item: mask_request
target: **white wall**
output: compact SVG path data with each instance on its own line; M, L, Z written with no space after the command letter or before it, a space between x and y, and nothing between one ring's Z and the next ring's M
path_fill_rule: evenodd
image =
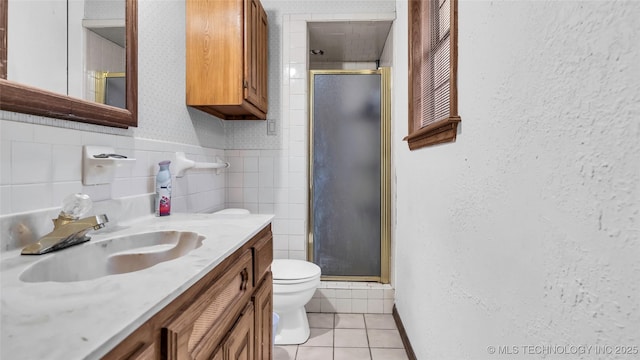
M418 359L489 359L488 346L516 346L523 357L524 345L640 345L640 160L640 49L638 45L640 2L573 2L555 1L517 2L461 1L459 5L459 111L463 120L457 142L409 152L402 139L406 134L406 92L407 2L397 3L398 19L394 27L395 163L397 175L396 278L396 303ZM635 356L596 355L592 352L580 358L628 359Z
M185 106L185 76L186 70L185 27L185 0L139 0L139 33L138 37L139 77L139 126L133 130L134 136L142 138L167 141L220 149L225 148L224 128L221 120L194 109Z

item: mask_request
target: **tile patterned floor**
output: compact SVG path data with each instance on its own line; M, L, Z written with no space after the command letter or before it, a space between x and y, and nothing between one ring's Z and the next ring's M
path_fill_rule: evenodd
M288 346L274 346L274 360L408 360L406 353L392 315L384 314L352 314L308 313L311 334L309 340L305 344Z

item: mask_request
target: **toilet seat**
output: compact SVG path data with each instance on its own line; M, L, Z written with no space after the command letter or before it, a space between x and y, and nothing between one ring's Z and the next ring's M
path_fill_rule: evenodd
M321 271L320 267L313 263L301 260L287 259L274 259L271 266L273 277L273 282L279 284L294 284L308 281L320 277Z

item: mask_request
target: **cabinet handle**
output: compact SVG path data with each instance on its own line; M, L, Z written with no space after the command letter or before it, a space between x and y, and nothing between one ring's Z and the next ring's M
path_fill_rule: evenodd
M243 88L248 88L248 81L244 80L246 81L243 81Z
M249 277L247 269L246 268L242 270L241 275L241 283L240 290L242 291L246 291L249 278Z

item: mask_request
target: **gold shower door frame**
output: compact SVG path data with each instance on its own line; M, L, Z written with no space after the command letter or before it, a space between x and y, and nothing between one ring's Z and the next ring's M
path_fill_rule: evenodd
M356 75L379 74L381 79L381 125L380 130L381 141L380 151L381 167L380 182L381 202L380 206L381 210L380 218L381 222L381 247L380 251L381 261L380 276L321 276L321 280L332 281L374 281L386 284L390 282L391 217L391 178L390 174L391 150L391 96L390 83L391 72L389 67L382 67L377 70L309 70L309 145L308 174L309 178L308 205L308 215L309 221L307 251L307 260L313 262L313 247L314 243L313 232L314 219L313 204L313 147L314 143L313 122L314 77L316 74L323 75Z
M106 100L106 92L107 78L122 78L126 77L126 72L96 72L95 76L95 99L94 101L98 103L105 104Z

